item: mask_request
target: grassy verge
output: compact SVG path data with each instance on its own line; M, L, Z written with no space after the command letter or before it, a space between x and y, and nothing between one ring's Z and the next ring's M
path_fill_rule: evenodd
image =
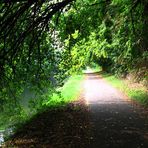
M84 76L82 75L73 75L75 76L71 76L64 85L63 87L58 90L60 93L60 95L56 93L54 93L52 97L51 97L47 103L48 106L57 106L66 104L76 100L77 98L78 100L78 96L81 90L81 86L83 85L81 85L84 78Z
M135 100L143 105L148 106L148 95L147 91L144 87L140 86L136 87L136 84L135 87L131 86L130 83L115 77L115 76L109 74L103 73L102 76L113 86L117 88L123 92L130 98L134 100Z

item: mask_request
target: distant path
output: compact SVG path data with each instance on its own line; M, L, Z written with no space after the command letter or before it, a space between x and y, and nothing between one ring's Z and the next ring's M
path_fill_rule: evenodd
M94 126L94 139L92 143L91 144L91 148L148 148L148 120L145 118L140 117L139 113L136 113L140 111L137 109L128 102L119 91L112 87L97 74L93 73L89 73L91 74L87 74L87 77L84 83L84 97L90 109L91 117L92 122Z

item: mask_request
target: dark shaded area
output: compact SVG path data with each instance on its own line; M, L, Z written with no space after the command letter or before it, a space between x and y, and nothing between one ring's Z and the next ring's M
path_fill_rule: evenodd
M79 102L72 104L68 104L67 106L60 108L49 110L46 111L38 115L30 121L23 126L22 129L17 132L16 133L11 139L11 140L7 142L5 147L15 147L24 148L29 147L40 148L44 147L45 148L85 148L89 147L89 145L91 137L90 130L91 132L91 125L89 119L89 117L88 108Z
M142 148L147 148L148 146L148 120L140 117L136 112L133 112L133 110L131 106L126 104L119 104L113 103L115 104L100 104L102 105L92 104L90 105L90 109L92 113L92 121L94 124L94 131L93 129L94 135L94 140L91 144L91 148Z

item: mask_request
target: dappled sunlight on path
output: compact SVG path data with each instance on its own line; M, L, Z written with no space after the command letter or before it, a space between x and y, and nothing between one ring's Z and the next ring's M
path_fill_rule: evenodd
M140 110L139 110L133 106L131 102L126 100L123 94L108 84L102 77L95 73L87 73L86 75L86 79L84 83L84 97L90 109L91 117L94 127L93 134L94 132L94 140L91 145L91 148L129 148L127 147L134 148L147 148L148 146L148 120L145 118L140 117Z

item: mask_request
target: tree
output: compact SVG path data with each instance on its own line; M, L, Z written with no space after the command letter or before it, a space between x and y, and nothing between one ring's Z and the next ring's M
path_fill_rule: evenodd
M57 0L31 0L17 1L5 0L0 2L0 79L1 83L0 88L0 101L2 106L5 104L12 104L8 107L14 108L19 102L18 100L25 87L34 87L38 86L41 90L45 88L45 84L52 88L53 86L53 75L58 75L59 72L56 63L58 63L60 59L55 57L57 52L56 48L54 38L56 30L52 20L55 17L57 21L60 14L67 10L72 4L73 0L65 0L61 1ZM39 92L37 88L35 89Z

